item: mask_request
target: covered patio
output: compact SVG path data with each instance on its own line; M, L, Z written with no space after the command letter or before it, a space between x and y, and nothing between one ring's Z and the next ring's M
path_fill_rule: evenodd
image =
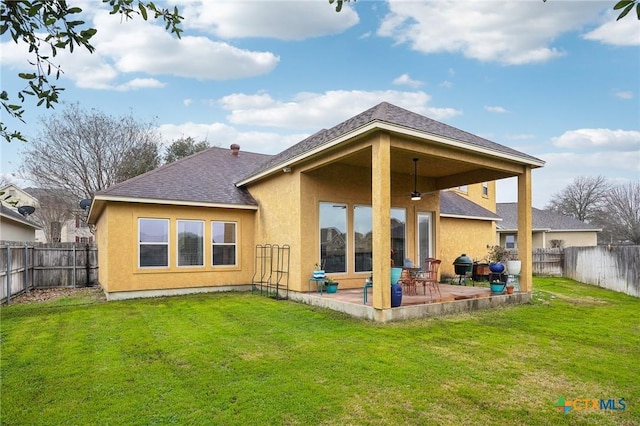
M504 294L492 294L488 287L480 287L445 284L439 284L441 295L424 294L420 291L415 295L402 295L401 305L389 309L384 322L426 317L433 317L477 310L495 308L508 305L528 303L531 299L531 292L516 292L510 295ZM363 288L358 289L346 289L330 294L325 292L321 293L315 291L308 293L300 293L294 292L289 294L290 299L311 305L326 308L345 313L358 318L379 321L376 315L370 288L366 305L363 296Z

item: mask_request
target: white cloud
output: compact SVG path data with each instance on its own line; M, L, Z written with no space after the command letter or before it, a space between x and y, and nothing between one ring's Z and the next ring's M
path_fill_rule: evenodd
M634 92L632 91L628 91L616 90L618 91L614 91L614 96L620 99L627 100L633 99L634 97Z
M453 87L453 83L447 80L445 80L439 85L442 87L447 88L451 88Z
M211 40L207 38L185 35L180 39L171 36L158 21L137 19L134 23L121 21L94 2L86 5L83 17L98 31L91 41L95 49L93 54L77 46L72 54L67 50L58 50L58 55L52 58L55 65L59 64L64 72L62 77L73 81L77 87L84 88L121 91L165 87L162 81L137 76L127 81L126 74L137 73L152 75L174 76L204 80L222 80L252 77L271 72L278 65L279 57L271 52L261 52L241 49L224 42ZM19 69L33 69L28 63L31 58L24 43L17 44L10 41L1 44L3 65ZM42 54L51 56L44 45Z
M591 129L578 129L565 132L560 136L552 139L553 145L560 148L581 150L586 151L594 148L599 149L606 148L611 151L636 151L640 150L640 131L632 130Z
M225 39L253 37L273 38L283 40L302 40L308 38L341 33L359 22L358 16L352 8L346 5L340 13L335 13L335 7L325 1L309 0L285 1L281 2L265 1L259 1L179 0L178 4L185 19L184 26L206 32Z
M185 107L189 107L193 102L193 100L189 98L187 98L183 100L183 104Z
M421 86L425 84L421 81L412 79L407 73L405 73L401 75L394 79L392 83L395 85L406 85L413 88L416 88Z
M383 20L378 30L378 35L393 38L398 44L407 43L412 49L425 53L448 52L461 52L468 58L514 65L547 61L565 54L549 44L563 33L579 29L583 24L596 16L607 5L599 2L582 2L579 6L574 2L511 1L507 2L462 2L455 0L432 0L417 2L389 0L390 12Z
M331 91L323 93L300 92L291 101L285 101L277 100L264 93L254 95L236 94L223 97L220 102L223 108L230 111L227 119L234 124L267 126L316 130L333 126L381 102L385 101L440 121L460 115L461 111L451 108L435 108L427 105L431 99L429 95L423 92L377 91Z
M485 106L484 109L489 112L498 113L507 113L508 111L504 108L500 106Z
M640 46L640 32L638 29L638 20L635 15L635 10L619 21L616 20L619 11L611 11L603 16L602 21L602 25L582 36L584 39L598 41L604 44L619 46Z
M236 143L241 146L241 150L245 151L269 154L274 154L278 153L309 136L309 133L287 134L283 134L272 132L242 131L226 124L220 123L203 124L189 122L177 125L171 124L165 124L158 127L165 144L169 144L174 140L185 137L192 137L197 141L205 140L212 146L229 147L232 143Z

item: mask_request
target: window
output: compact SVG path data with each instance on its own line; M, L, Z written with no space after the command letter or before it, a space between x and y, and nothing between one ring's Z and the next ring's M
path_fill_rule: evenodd
M178 266L204 266L204 221L177 220L177 244Z
M515 247L515 235L506 235L505 242L506 243L505 246L506 249L514 249Z
M367 272L372 270L372 208L369 206L354 206L354 233L355 267L355 272Z
M432 257L432 252L433 226L432 213L424 213L420 212L418 215L418 255L419 259L416 260L415 266L422 267L423 263L426 258Z
M404 266L405 252L406 254L405 245L406 215L405 209L397 208L391 208L391 241L392 257L395 266L400 267Z
M462 186L458 186L457 188L460 192L467 193L468 193L468 185L460 185Z
M484 197L488 197L489 193L489 186L488 182L483 182L482 185L482 194Z
M139 219L138 228L139 250L139 267L168 267L169 221L165 219Z
M235 266L237 263L237 240L236 229L237 227L235 222L211 222L212 248L212 266Z
M333 273L346 272L346 260L347 246L346 241L347 221L346 204L326 203L320 203L319 226L320 224L320 255L321 265L327 273Z

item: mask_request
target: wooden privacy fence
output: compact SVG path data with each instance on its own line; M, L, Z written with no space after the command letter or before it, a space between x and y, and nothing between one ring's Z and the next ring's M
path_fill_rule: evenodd
M548 248L542 249L534 249L532 255L532 263L533 275L544 276L563 276L563 270L564 256L563 249L559 248Z
M569 247L565 249L564 276L587 284L591 284L640 298L640 246L598 246L596 247Z
M97 246L93 244L59 243L55 244L39 244L29 243L17 244L13 242L0 242L0 301L9 303L11 297L31 289L40 288L65 287L84 287L97 283L98 273Z

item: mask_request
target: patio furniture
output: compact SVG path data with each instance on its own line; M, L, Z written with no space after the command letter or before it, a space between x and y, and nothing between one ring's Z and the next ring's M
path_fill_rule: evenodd
M409 295L417 295L416 283L416 279L417 275L421 270L420 268L406 267L402 271L401 276L398 282L402 287L403 293Z
M322 295L326 281L327 281L325 277L321 278L310 277L308 284L308 293L310 293L311 283L315 283L316 289L316 291L320 293Z
M369 279L368 278L365 282L365 285L363 291L363 303L366 304L367 302L367 297L368 293L367 292L370 287L372 290L373 282L373 281Z
M437 275L441 261L437 259L431 258L426 258L425 261L425 269L417 275L419 276L414 279L415 285L422 284L424 293L426 296L426 290L428 287L431 296L433 299L433 292L437 291L441 298L442 297L439 286Z

